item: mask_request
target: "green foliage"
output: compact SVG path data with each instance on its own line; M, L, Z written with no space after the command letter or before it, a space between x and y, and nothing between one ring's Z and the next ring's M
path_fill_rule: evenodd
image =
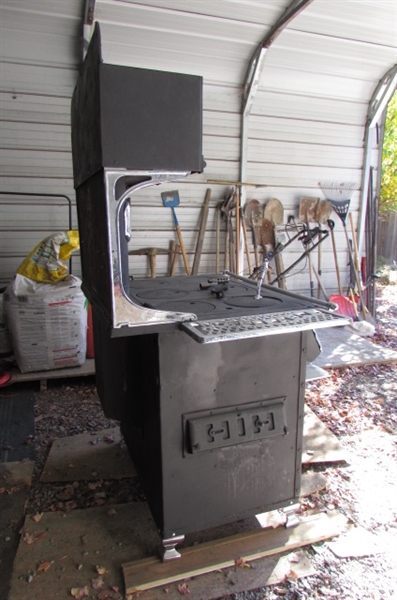
M382 171L380 201L380 213L397 211L397 92L395 92L389 102L386 119L382 161Z

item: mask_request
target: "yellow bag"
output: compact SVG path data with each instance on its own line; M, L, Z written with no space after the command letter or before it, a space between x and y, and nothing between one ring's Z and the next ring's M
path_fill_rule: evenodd
M45 283L53 283L64 279L68 274L68 270L65 262L69 260L71 253L80 248L78 231L71 230L66 232L58 232L42 240L24 260L18 268L16 273L26 277L34 281Z

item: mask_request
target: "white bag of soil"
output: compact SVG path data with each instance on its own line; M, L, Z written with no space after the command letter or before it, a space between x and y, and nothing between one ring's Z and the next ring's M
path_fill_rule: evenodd
M81 279L71 275L54 284L36 282L21 275L17 274L4 293L4 306L8 328L17 364L21 372L43 371L67 367L80 366L84 363L86 354L87 318L87 303L81 288Z

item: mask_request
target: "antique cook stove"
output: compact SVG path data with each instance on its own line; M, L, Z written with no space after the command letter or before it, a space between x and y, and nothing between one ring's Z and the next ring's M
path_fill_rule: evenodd
M319 350L313 329L345 324L345 319L331 312L335 306L265 285L258 288L256 283L229 273L136 280L128 273L128 243L130 239L130 205L137 191L202 172L205 165L202 155L202 81L200 77L104 64L101 57L100 31L97 24L74 94L72 105L72 138L74 173L81 244L83 288L93 308L97 387L105 414L120 421L122 433L139 474L152 514L164 540L164 559L180 556L174 548L186 533L230 522L277 508L289 509L299 502L306 362L318 356Z

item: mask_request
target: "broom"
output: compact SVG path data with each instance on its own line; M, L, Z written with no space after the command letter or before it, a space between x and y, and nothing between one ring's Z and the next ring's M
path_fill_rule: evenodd
M327 181L318 183L327 200L331 202L334 210L340 219L342 223L349 253L350 263L351 263L363 312L363 318L368 321L369 312L364 303L363 291L360 278L356 269L346 225L346 221L349 210L352 194L359 186L359 184L352 182L344 182L340 183L334 182Z

